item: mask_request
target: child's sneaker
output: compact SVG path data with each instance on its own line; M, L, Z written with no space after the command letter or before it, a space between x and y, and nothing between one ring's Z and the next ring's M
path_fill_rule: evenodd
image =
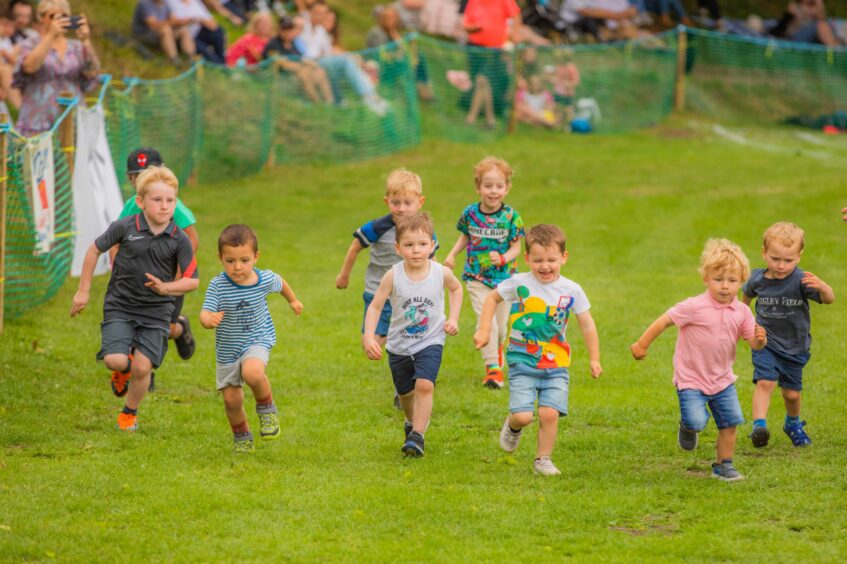
M128 432L137 430L138 426L137 421L137 416L129 413L121 412L117 418L117 428L123 431L128 431Z
M113 371L111 377L111 381L110 383L113 394L118 397L122 397L126 395L128 391L128 384L131 377L131 370L127 370L126 372ZM132 359L132 355L129 355L130 365Z
M278 438L280 431L279 421L277 413L260 413L258 414L260 425L260 435L263 440L272 440Z
M244 437L238 437L234 438L234 442L233 453L237 455L242 454L248 454L254 452L254 442L251 435Z
M424 438L419 432L411 431L401 449L406 456L413 457L422 457L424 454Z
M540 475L547 476L560 475L561 473L557 467L552 462L551 458L548 456L538 458L534 460L534 472Z
M725 459L720 463L712 463L712 477L725 481L739 481L745 479L734 467L732 463L732 459Z
M181 336L174 340L179 356L184 360L190 359L194 354L196 347L196 342L193 337L189 320L185 316L179 315L177 322L182 326L183 331Z
M500 445L503 450L509 453L514 452L518 447L522 434L522 430L516 433L511 430L509 423L509 417L507 417L500 432Z
M812 444L812 441L803 428L805 427L807 421L803 421L793 425L785 425L783 429L791 440L794 447L803 447Z
M698 444L698 433L685 428L681 422L679 423L678 438L678 444L682 449L690 451L695 449Z
M754 447L757 448L761 448L767 446L770 436L770 432L766 426L754 426L752 431L749 436Z
M484 386L493 389L501 389L504 384L504 377L502 369L498 368L489 368L483 380Z

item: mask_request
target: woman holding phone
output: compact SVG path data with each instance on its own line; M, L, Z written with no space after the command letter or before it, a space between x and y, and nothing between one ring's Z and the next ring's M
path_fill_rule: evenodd
M49 130L63 109L56 102L62 91L69 91L84 104L84 93L96 85L100 64L90 40L90 32L85 15L72 17L69 3L65 0L40 0L36 11L38 36L23 42L15 71L13 86L19 88L22 94L22 102L16 127L21 134L30 136ZM73 31L77 39L71 39L66 36Z

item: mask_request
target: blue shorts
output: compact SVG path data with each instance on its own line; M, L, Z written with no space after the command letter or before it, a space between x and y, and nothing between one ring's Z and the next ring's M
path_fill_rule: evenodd
M377 326L375 331L375 335L384 337L387 336L390 324L392 310L390 302L387 299L379 318ZM367 315L367 311L375 295L366 291L363 294L365 316ZM362 332L364 332L364 319L363 317Z
M682 425L688 430L699 432L705 428L709 418L709 410L715 420L716 426L720 429L735 427L744 423L744 419L734 384L730 384L727 388L713 395L708 395L699 390L693 389L687 389L677 390L680 407Z
M388 352L389 363L396 391L400 395L405 395L414 390L416 379L421 378L435 383L436 381L442 359L443 345L431 345L412 355L400 355Z
M802 377L803 369L811 357L809 352L793 355L776 352L766 347L757 351L752 351L752 360L754 368L753 379L754 384L760 380L777 381L780 388L802 391Z
M539 369L522 364L509 364L509 407L510 413L525 412L533 412L537 400L538 405L555 409L562 415L567 415L569 383L569 374L566 368Z

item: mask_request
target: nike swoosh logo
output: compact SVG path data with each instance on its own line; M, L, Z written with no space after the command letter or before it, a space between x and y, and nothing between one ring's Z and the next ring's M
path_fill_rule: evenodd
M131 233L128 237L128 240L133 241L140 240L144 238L143 236L133 236Z

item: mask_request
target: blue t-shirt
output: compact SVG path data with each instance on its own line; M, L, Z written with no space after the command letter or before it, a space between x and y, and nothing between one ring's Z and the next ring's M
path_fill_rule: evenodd
M266 300L267 295L281 292L284 284L282 278L272 271L254 269L258 276L258 280L255 284L248 286L237 285L224 272L212 279L207 290L202 309L213 312L224 312L223 320L216 329L216 359L218 364L227 365L235 363L251 346L260 346L269 350L276 344L276 333Z
M809 299L821 303L820 294L818 290L804 286L801 281L805 273L797 267L789 276L779 280L765 277L766 269L759 268L752 271L751 276L742 289L745 296L756 299L755 307L757 322L766 329L768 341L767 348L780 353L794 355L809 352L811 344Z

